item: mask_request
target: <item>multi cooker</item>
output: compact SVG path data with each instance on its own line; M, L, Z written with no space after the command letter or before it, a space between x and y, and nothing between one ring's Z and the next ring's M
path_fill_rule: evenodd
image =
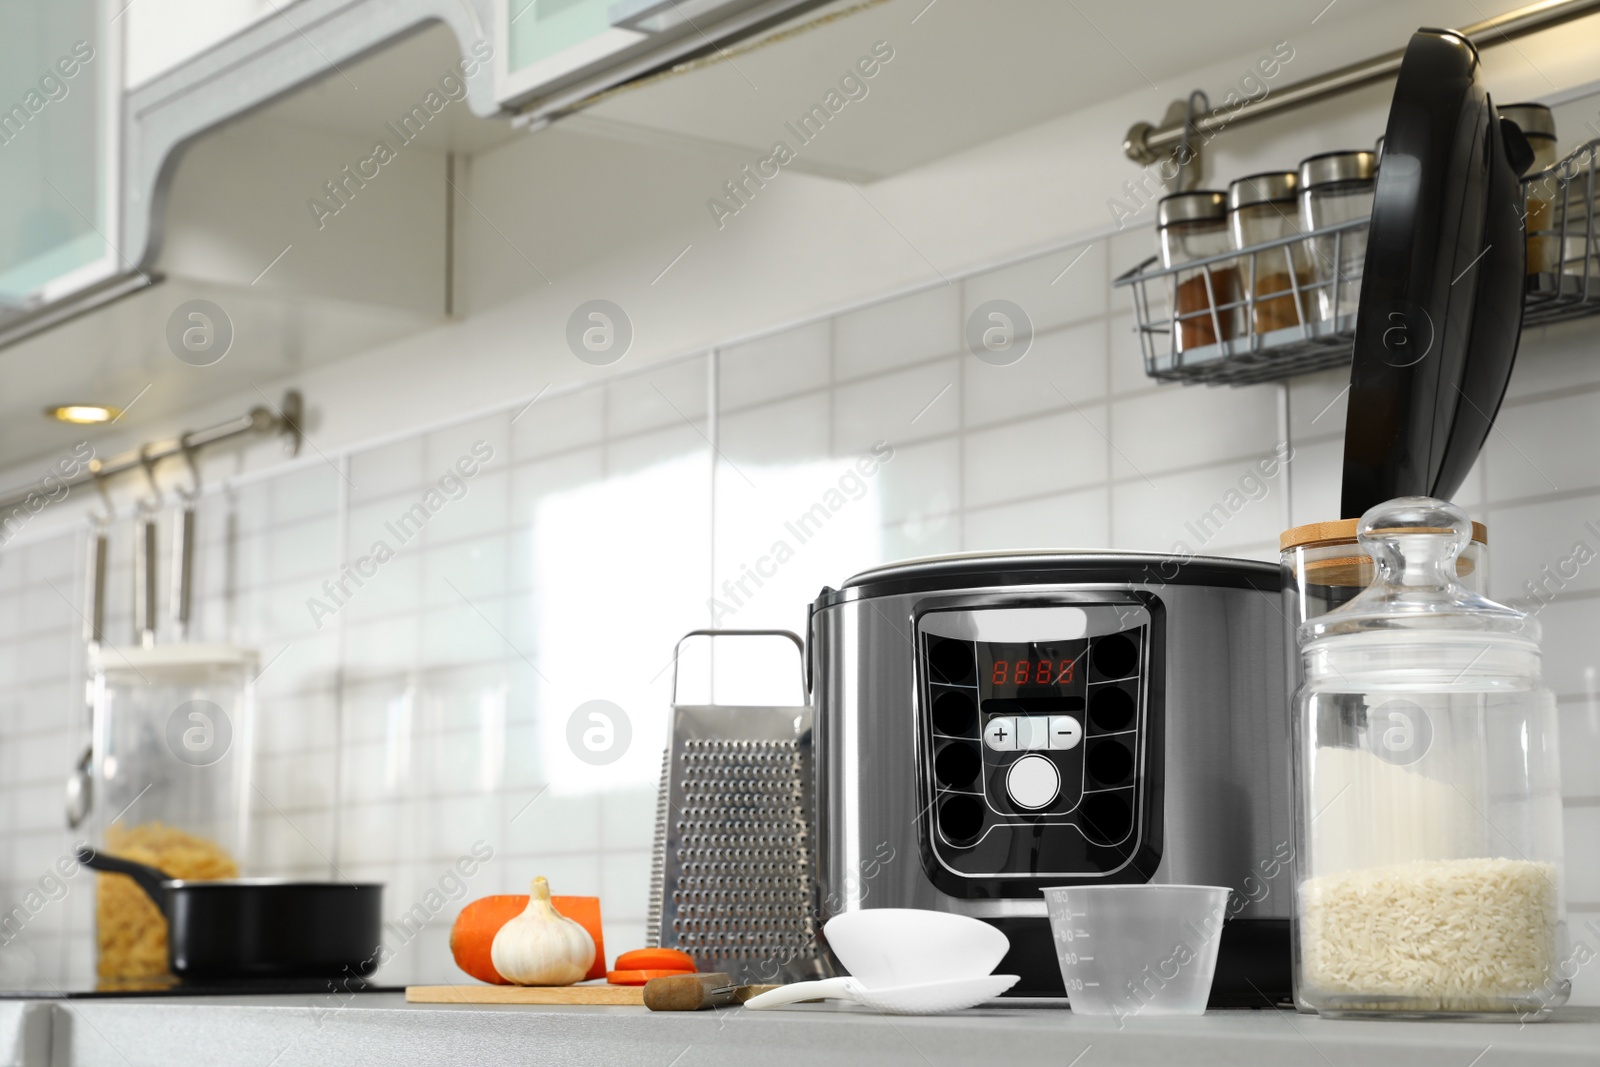
M1047 886L1116 883L1209 884L1233 888L1211 1002L1258 1006L1290 997L1290 841L1287 658L1281 572L1276 565L1235 559L1137 554L1048 552L957 556L893 564L864 572L817 597L808 624L808 669L815 710L817 869L823 917L864 908L913 907L979 916L1008 934L1012 950L997 970L1022 975L1018 995L1065 995L1040 889Z

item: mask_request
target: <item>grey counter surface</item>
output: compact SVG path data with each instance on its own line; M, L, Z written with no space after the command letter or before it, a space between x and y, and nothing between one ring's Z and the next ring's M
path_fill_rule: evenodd
M1600 1063L1600 1008L1571 1008L1539 1023L1381 1022L1327 1020L1281 1011L1225 1011L1189 1018L1097 1019L1047 1007L984 1007L937 1017L886 1017L853 1006L807 1005L787 1011L660 1014L615 1007L475 1007L408 1004L395 992L339 999L298 996L161 999L143 998L0 1002L0 1062L31 1067L130 1067L228 1064L232 1067L300 1067L304 1065L489 1065L508 1064L768 1067L886 1064L932 1067L998 1064L1063 1067L1291 1064L1349 1067L1478 1067Z

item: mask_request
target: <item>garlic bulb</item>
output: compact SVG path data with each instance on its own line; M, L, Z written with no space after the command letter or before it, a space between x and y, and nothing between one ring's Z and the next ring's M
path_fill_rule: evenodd
M533 880L528 906L522 914L510 920L496 933L491 946L491 957L494 968L505 979L518 985L570 985L583 979L594 961L595 947L590 934L578 923L561 915L553 906L547 879L541 876Z

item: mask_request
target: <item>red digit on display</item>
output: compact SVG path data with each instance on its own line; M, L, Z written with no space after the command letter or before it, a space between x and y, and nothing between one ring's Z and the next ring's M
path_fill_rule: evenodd
M1070 684L1073 680L1075 665L1076 660L1071 660L1063 662L1063 670L1057 680L1057 684Z
M1035 677L1035 684L1050 684L1051 668L1051 661L1046 660L1039 662Z
M1007 665L1005 660L996 660L991 680L991 685L1003 685L1005 682L1006 670Z

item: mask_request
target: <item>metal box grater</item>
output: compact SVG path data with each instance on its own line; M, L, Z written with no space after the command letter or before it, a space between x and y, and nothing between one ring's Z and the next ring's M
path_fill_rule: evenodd
M648 933L652 944L678 948L693 955L702 971L727 973L744 982L796 981L824 974L819 954L814 859L814 793L810 707L677 705L676 666L673 685L673 716L659 792ZM692 631L679 644L695 636L783 636L803 650L799 637L784 630Z

